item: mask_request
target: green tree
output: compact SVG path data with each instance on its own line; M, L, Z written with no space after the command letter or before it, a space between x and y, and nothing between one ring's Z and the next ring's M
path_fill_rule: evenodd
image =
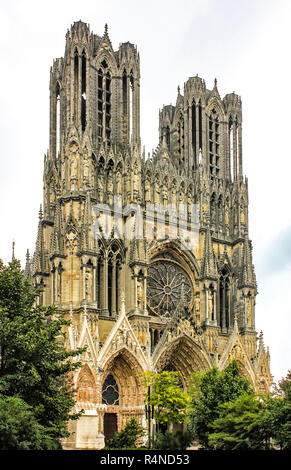
M178 373L174 372L164 371L160 373L148 372L143 373L143 384L151 391L145 393L145 401L146 405L154 406L154 416L159 428L160 424L174 423L180 423L185 420L188 406L190 402L188 395L183 391L179 385L179 378Z
M156 434L153 445L153 448L159 450L186 450L189 445L191 444L192 440L192 435L190 431L177 430L173 431L166 430L164 434L160 432Z
M57 448L58 444L55 440L51 441L46 435L45 428L39 424L34 415L32 408L25 402L19 398L15 397L0 397L0 450L39 450Z
M189 394L191 398L191 405L188 420L189 429L192 431L194 437L199 440L200 444L207 448L209 445L208 437L212 430L211 426L215 420L219 417L219 405L231 401L235 399L243 393L252 393L253 391L249 381L240 374L239 369L239 365L237 361L232 361L226 369L219 371L217 367L204 371L193 373L189 381Z
M214 432L209 434L209 442L216 450L263 450L270 449L270 431L266 426L262 426L262 419L267 408L266 397L259 396L255 394L248 394L244 393L235 400L224 403L218 407L219 417L212 423L211 427Z
M74 357L82 352L81 348L75 351L66 351L63 345L65 338L63 330L69 323L62 315L56 314L54 308L37 305L41 289L36 289L21 270L19 261L14 260L6 266L0 260L0 394L4 397L19 397L30 406L38 423L45 428L48 439L57 441L61 438L67 436L67 424L70 419L77 419L79 414L70 413L74 403L71 387L68 381L69 374L81 365L77 362L73 362Z
M261 425L270 430L274 444L284 450L291 450L291 371L288 371L286 378L283 378L275 388L273 397L269 397L267 409L261 419Z
M132 448L136 447L137 442L144 434L144 430L142 426L137 422L136 418L132 417L127 423L124 429L116 433L115 433L114 437L106 442L106 448L111 449L121 449Z

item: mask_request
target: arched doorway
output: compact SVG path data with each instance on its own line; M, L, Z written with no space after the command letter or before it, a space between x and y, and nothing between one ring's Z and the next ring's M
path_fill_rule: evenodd
M118 386L114 377L110 372L107 376L103 384L102 389L102 404L109 406L119 406L119 391ZM105 413L104 418L104 430L105 444L110 438L111 440L118 429L117 418L117 413L109 412L110 413Z
M104 431L105 445L108 440L113 438L118 429L117 422L117 414L115 413L105 413L104 418Z
M144 390L141 381L142 368L134 355L124 348L110 358L104 368L104 380L102 386L102 404L105 405L103 426L105 438L107 440L112 432L119 431L124 428L129 419L135 416L141 425L144 412Z

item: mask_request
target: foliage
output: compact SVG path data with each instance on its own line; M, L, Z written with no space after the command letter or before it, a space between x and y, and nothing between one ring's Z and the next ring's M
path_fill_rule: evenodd
M161 450L186 450L192 441L192 434L188 431L177 430L172 432L167 430L164 434L160 432L156 434L153 446L154 449Z
M270 433L267 427L262 425L262 419L266 410L266 398L253 394L248 394L244 393L235 400L223 404L219 406L220 417L215 420L210 427L215 431L209 435L209 443L217 450L263 450L270 449Z
M16 397L0 397L0 450L36 450L49 449L51 444L54 449L54 442L50 442L45 435L45 428L38 423L31 408L22 400Z
M188 406L190 402L188 395L180 388L178 373L174 372L164 371L160 373L147 372L143 373L143 382L144 386L150 387L150 394L145 392L145 401L146 405L154 406L154 417L158 425L170 423L180 423L185 420Z
M29 405L37 422L46 429L46 435L57 441L61 438L67 436L67 420L79 418L79 414L71 414L71 410L74 404L71 388L68 379L69 373L79 367L80 363L71 361L84 350L79 349L75 351L66 351L63 345L66 337L62 329L70 323L61 315L57 315L53 307L45 307L38 305L38 300L41 290L33 285L21 270L19 261L14 260L6 266L0 260L0 395L7 397L17 396Z
M219 417L219 405L236 399L243 393L252 393L253 391L251 386L247 379L241 376L239 370L239 365L237 361L232 361L226 369L219 371L217 367L213 367L212 369L200 372L195 372L189 381L189 392L191 399L191 405L188 420L189 429L192 431L193 435L204 447L209 448L208 436L212 430L211 426L215 420Z
M137 442L144 434L144 430L142 426L137 422L136 418L132 417L127 423L124 429L116 433L113 438L107 441L105 449L123 449L134 448Z
M269 398L267 408L262 418L262 426L266 427L271 433L274 444L284 450L291 450L291 371L288 371L286 378L283 378L275 388L275 392L274 396Z

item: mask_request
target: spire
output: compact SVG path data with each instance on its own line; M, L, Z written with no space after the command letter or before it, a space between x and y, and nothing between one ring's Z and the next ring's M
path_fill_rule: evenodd
M34 255L33 272L34 273L42 273L45 271L44 252L44 248L43 227L43 218L42 205L40 205L38 231L36 245L36 250Z
M216 279L217 277L217 270L215 257L213 249L212 239L210 231L209 214L207 217L207 226L205 236L204 250L204 254L202 264L202 276L205 278Z
M258 355L261 352L265 352L265 348L263 336L263 332L261 329L259 336Z
M254 273L253 272L252 259L251 255L249 242L247 230L245 230L244 244L243 251L243 262L242 266L241 283L242 286L253 287L255 287Z
M103 39L106 39L111 45L111 43L108 32L108 25L106 22L104 29Z
M12 246L12 261L16 260L15 259L15 242L13 239Z
M26 254L26 259L25 272L26 276L30 278L31 276L31 266L30 253L28 248Z
M58 254L62 253L62 241L61 230L62 226L61 215L60 201L58 200L57 200L54 218L54 227L52 235L51 244L51 251Z

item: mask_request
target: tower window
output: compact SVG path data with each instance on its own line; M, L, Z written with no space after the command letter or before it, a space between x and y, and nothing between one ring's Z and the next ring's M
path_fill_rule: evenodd
M165 135L166 137L166 141L168 149L170 149L170 130L169 126L166 126L166 131Z
M56 89L56 119L55 123L56 141L56 158L57 158L60 151L60 141L61 125L61 121L60 98L60 89L59 84L57 84Z
M228 329L230 325L230 281L229 276L227 270L223 269L219 279L219 313L220 329Z
M98 74L98 107L97 105L98 113L97 125L98 127L98 139L101 143L102 139L103 131L103 73L101 69L99 69Z
M219 137L219 121L216 115L216 111L213 109L209 117L209 162L210 176L212 180L220 176L220 160Z
M233 122L231 117L229 120L229 149L230 167L230 178L233 182Z
M74 112L75 124L78 117L78 100L79 92L78 94L79 86L78 88L79 78L79 61L78 52L76 48L74 56Z
M178 147L179 161L180 165L184 160L184 121L183 116L181 116L177 126L177 139Z
M97 81L98 79L97 96L97 111L98 115L97 117L98 139L99 143L105 140L110 144L111 136L111 77L109 71L103 70L101 67L98 71ZM105 60L101 64L105 70L109 67Z
M82 58L82 71L81 90L81 122L82 130L84 131L86 127L86 57L84 52L83 51Z
M133 131L133 96L134 84L134 80L133 75L131 70L130 77L130 82L129 101L129 115L130 113L129 125L130 129L129 130L129 134L130 142L132 141Z
M199 122L199 149L202 149L202 109L201 102L199 102L198 112Z
M194 154L196 157L196 107L195 100L193 100L192 105L192 144L193 146Z

